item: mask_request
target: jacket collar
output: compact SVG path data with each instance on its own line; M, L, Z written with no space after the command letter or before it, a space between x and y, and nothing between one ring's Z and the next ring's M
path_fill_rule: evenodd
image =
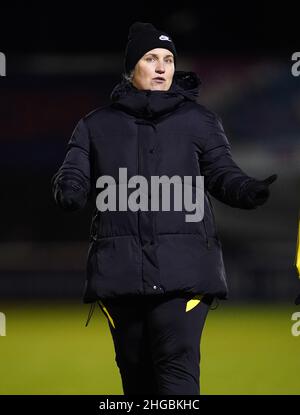
M128 80L124 79L114 87L110 97L114 108L117 108L136 116L137 117L151 119L173 111L185 101L196 101L198 95L201 82L196 73L184 71L175 71L172 84L168 91L137 90Z

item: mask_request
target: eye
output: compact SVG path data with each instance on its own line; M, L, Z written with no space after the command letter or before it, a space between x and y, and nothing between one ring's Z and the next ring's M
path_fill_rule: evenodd
M154 58L152 57L147 57L144 59L148 62L150 62L154 60Z

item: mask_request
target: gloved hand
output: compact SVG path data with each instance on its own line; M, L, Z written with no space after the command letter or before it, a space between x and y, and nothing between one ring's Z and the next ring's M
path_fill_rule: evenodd
M86 194L80 187L73 185L69 187L62 185L58 186L57 185L54 195L56 202L65 210L70 211L74 211L80 209L84 206L86 199Z
M74 192L64 192L59 191L58 193L58 197L59 203L64 210L70 211L77 210L79 207L75 201L74 198Z
M274 174L263 180L257 180L255 179L251 180L244 185L240 195L242 201L244 206L243 207L247 209L253 209L260 205L264 204L266 202L270 195L269 185L273 183L277 178L277 174Z

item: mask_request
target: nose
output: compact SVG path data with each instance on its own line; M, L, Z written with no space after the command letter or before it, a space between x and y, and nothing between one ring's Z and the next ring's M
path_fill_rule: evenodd
M158 73L160 73L160 74L165 72L165 63L162 61L157 61L157 63L155 71Z

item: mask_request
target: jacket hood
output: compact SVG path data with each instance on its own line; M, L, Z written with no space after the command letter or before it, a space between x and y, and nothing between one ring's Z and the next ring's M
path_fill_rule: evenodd
M119 109L141 118L154 118L173 111L185 101L196 101L199 94L199 87L201 82L198 76L195 72L179 71L175 71L170 89L167 91L140 90L134 87L131 82L124 78L121 82L114 87L110 97L112 102L112 106Z

